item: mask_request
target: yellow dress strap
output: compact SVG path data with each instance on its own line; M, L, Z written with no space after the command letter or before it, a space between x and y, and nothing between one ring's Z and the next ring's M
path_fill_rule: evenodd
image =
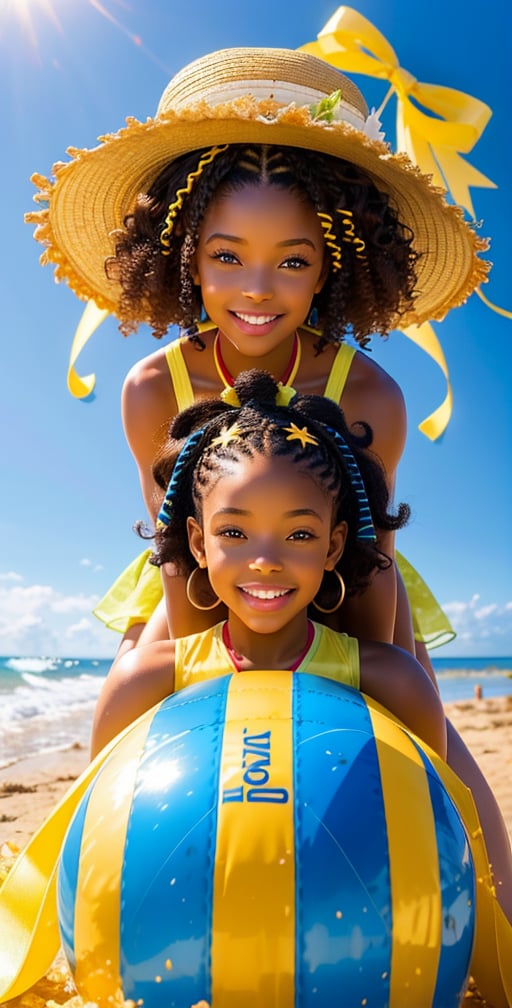
M346 634L337 632L323 625L314 622L314 638L310 648L298 668L297 672L304 672L325 677L354 688L359 689L360 683L359 643L357 639L350 637Z
M338 351L334 359L324 392L324 397L332 399L339 404L342 396L348 375L354 356L356 352L356 348L343 342L339 346Z
M222 621L207 630L176 639L175 644L175 692L185 687L198 682L202 682L218 676L232 674L235 670L222 639L222 631L224 622Z
M175 396L178 410L179 412L193 404L195 400L194 392L182 351L183 338L179 338L170 343L165 352L167 362Z

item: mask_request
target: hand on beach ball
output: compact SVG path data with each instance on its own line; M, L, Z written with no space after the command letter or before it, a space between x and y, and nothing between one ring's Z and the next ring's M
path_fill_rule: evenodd
M59 922L63 946L82 998L107 1005L120 996L150 1008L187 1008L202 1002L217 1008L313 1008L368 1005L374 1008L457 1008L466 985L474 935L474 870L462 820L429 758L416 739L361 693L315 675L281 672L243 672L190 687L162 702L134 725L113 748L78 807L63 846L58 883Z

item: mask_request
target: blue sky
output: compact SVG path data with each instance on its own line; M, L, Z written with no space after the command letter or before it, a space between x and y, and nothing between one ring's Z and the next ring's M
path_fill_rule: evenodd
M37 265L40 250L22 216L32 205L31 173L49 174L54 161L65 160L66 146L94 146L98 136L121 127L127 114L142 119L153 114L168 79L186 62L210 50L237 45L298 46L313 39L337 7L336 2L258 0L256 6L235 0L32 0L0 0L0 79L2 139L2 393L0 406L2 492L0 499L0 655L110 656L120 640L91 616L92 605L141 547L131 524L144 514L135 468L123 438L119 406L121 384L130 364L156 347L146 330L124 340L111 319L100 328L79 361L80 373L97 373L96 396L90 403L72 400L65 385L69 345L83 307L65 286L54 285L52 268ZM444 380L439 369L399 333L373 343L372 355L403 385L409 416L409 437L399 476L398 495L410 503L414 514L409 528L400 533L399 547L421 571L448 611L460 635L438 655L512 656L512 555L510 534L512 322L488 310L474 294L465 307L453 311L436 329L446 355L454 390L454 414L442 441L433 444L417 431L417 424L444 399ZM511 16L501 4L492 4L474 20L463 1L355 0L353 5L379 28L396 50L401 64L420 80L458 88L485 100L495 113L468 160L498 185L497 189L473 189L475 211L492 243L493 272L484 293L497 304L512 309L509 256L510 234L510 123L511 63L504 39L510 32ZM358 78L369 104L380 104L387 85ZM383 122L392 134L395 105L391 101Z

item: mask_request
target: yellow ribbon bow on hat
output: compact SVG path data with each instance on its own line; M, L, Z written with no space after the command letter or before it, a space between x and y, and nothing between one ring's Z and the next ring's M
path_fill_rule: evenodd
M390 88L381 106L380 112L394 91L397 97L396 150L404 151L423 172L432 176L434 183L445 189L457 204L465 208L474 219L475 215L469 190L470 186L496 188L495 184L465 160L460 153L470 152L483 132L492 113L491 108L478 99L452 88L419 82L400 65L395 51L382 34L371 22L352 8L341 5L317 36L317 41L302 45L301 49L314 55L343 71L363 74L388 81ZM430 440L435 440L443 433L450 419L452 406L452 392L446 363L442 348L430 323L426 322L419 326L409 326L401 331L419 346L438 364L446 378L447 394L442 404L418 426ZM510 319L511 313L494 305L477 288L476 292L488 307ZM429 111L424 113L418 105Z
M453 88L418 82L408 71L401 67L394 50L381 33L372 23L352 8L341 5L317 36L317 41L306 44L300 48L347 72L359 73L389 81L390 89L384 101L383 106L393 91L397 94L397 149L406 152L414 163L424 172L433 176L434 183L448 190L455 202L465 208L474 219L475 215L469 191L470 186L497 188L495 184L461 157L459 152L468 153L478 141L492 113L491 109L480 100ZM423 106L429 113L421 111L417 105Z

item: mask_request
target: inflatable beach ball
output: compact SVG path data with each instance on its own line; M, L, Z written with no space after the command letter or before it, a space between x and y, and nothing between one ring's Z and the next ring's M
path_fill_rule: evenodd
M63 847L58 884L59 921L63 945L82 997L111 1006L121 996L149 1008L297 1008L455 1008L461 1000L468 975L474 931L474 874L468 842L459 815L427 756L407 732L358 691L317 676L283 672L244 672L187 688L153 708L120 739L94 779L76 811Z

